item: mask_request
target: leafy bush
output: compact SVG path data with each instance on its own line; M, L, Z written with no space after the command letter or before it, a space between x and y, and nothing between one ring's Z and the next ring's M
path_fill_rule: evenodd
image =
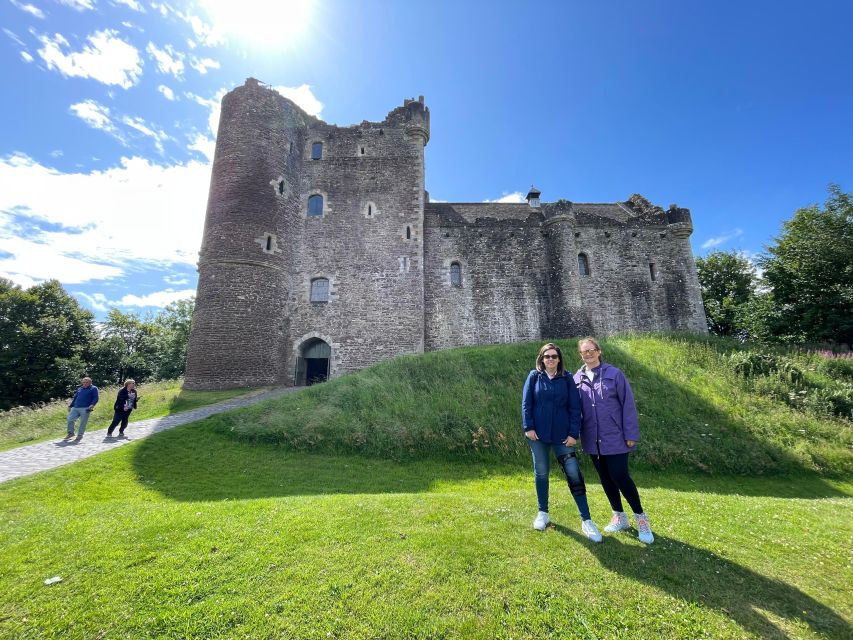
M774 355L750 352L739 352L731 354L730 359L732 368L737 374L746 379L750 379L759 376L765 376L776 371L779 367L779 361Z
M833 415L849 419L853 418L853 384L847 383L840 383L831 387L811 391L804 400L803 408L816 415L823 416Z
M817 367L819 371L834 379L853 381L853 357L839 356L832 355L828 357L822 357L819 362Z

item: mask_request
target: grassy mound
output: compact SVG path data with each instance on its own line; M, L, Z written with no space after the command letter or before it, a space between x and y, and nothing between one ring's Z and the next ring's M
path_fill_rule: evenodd
M531 369L540 343L463 348L398 358L294 394L208 419L216 430L244 440L279 444L290 450L343 454L352 453L398 460L423 458L528 460L529 452L521 432L520 391L527 372ZM737 474L816 472L825 476L843 477L853 472L853 431L847 418L807 411L780 395L780 385L790 385L790 396L796 398L799 388L809 388L817 397L836 383L813 355L773 351L772 357L786 359L781 378L774 369L759 379L734 371L743 348L729 341L692 336L617 336L601 342L605 360L623 369L632 384L639 409L643 440L635 460L641 467ZM573 339L559 340L573 372L579 364ZM768 392L767 376L775 376Z

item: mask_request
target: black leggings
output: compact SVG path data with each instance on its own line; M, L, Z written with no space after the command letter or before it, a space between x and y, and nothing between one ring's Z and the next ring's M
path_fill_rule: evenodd
M132 409L127 411L115 410L113 419L111 423L108 428L108 434L112 432L117 425L121 424L120 433L123 433L128 424L129 416L132 410Z
M610 455L590 455L591 459L600 479L601 484L614 511L622 512L623 508L620 493L624 496L635 514L639 514L643 512L638 490L628 471L628 453Z

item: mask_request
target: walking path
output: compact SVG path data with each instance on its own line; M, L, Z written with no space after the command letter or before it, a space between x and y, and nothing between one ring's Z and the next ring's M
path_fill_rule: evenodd
M0 453L0 483L64 465L116 448L158 432L182 425L231 409L248 406L264 400L295 391L301 387L287 387L263 391L254 392L218 403L163 417L153 418L130 423L127 430L130 439L106 438L106 429L91 431L87 430L81 441L69 440L50 441L16 448ZM65 433L64 424L61 432Z

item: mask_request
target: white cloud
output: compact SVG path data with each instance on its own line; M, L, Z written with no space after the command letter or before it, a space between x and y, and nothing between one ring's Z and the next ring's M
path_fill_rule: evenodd
M701 246L702 249L710 249L721 245L731 240L739 237L743 235L743 229L737 228L718 236L710 238L704 242Z
M175 290L170 288L163 291L156 292L140 296L130 294L123 296L117 305L128 307L134 306L141 307L146 307L150 306L164 308L169 304L180 300L184 300L193 297L196 293L196 289L191 289Z
M304 84L298 87L276 86L272 88L283 96L293 101L307 113L311 115L319 117L324 106L314 95L311 89L310 85Z
M202 59L192 56L190 59L190 66L200 74L205 75L209 69L219 69L221 64L217 61L210 58L202 58Z
M184 54L175 50L173 46L168 44L162 49L158 48L153 42L149 42L145 49L157 64L159 72L165 74L171 74L178 78L182 76L184 69Z
M93 310L100 312L105 312L108 310L110 303L104 294L100 293L95 293L91 295L81 291L74 291L73 295L86 301Z
M189 279L185 277L180 277L169 275L163 276L163 281L167 284L174 286L183 285L189 283Z
M197 133L191 137L191 141L187 148L194 150L204 155L209 161L213 160L215 149L215 141L208 137Z
M217 134L221 107L221 101L223 97L229 90L225 88L220 88L212 98L205 98L189 92L185 93L186 97L196 102L209 110L208 121L209 128L214 139Z
M20 55L23 60L28 63L32 62L34 59L32 55L25 51L20 51Z
M503 203L522 203L526 202L525 195L519 191L510 193L504 192L501 197L493 200L486 199L484 202Z
M172 89L165 85L158 85L158 89L168 100L173 101L176 99L175 95Z
M114 117L109 108L90 99L70 106L70 111L93 128L106 132L127 147L129 139L126 131L120 129L119 124L129 129L152 139L157 149L161 154L164 152L163 143L172 139L168 134L155 125L148 123L140 117L124 115L118 118Z
M59 3L72 8L76 10L81 12L86 10L90 10L94 9L94 0L58 0Z
M11 4L22 11L26 12L39 19L45 19L45 14L42 10L35 6L31 4L19 2L18 0L10 0Z
M49 69L55 69L67 77L76 77L91 78L108 85L117 85L127 89L135 84L142 72L143 62L136 48L117 37L117 31L107 30L95 32L87 38L89 44L81 51L64 53L63 49L70 47L69 42L60 34L55 34L53 38L46 35L37 36L43 47L37 51Z
M25 42L12 31L7 28L3 28L4 34L17 44L22 47L26 46Z
M145 11L143 7L135 0L112 0L115 5L123 5L135 11L144 13Z
M12 255L0 259L0 274L20 284L52 278L68 284L121 276L131 264L136 269L177 264L195 265L200 244L210 177L210 164L195 161L171 166L159 166L142 157L122 158L120 165L106 170L86 173L64 173L43 165L23 154L0 158L0 217L0 252Z

